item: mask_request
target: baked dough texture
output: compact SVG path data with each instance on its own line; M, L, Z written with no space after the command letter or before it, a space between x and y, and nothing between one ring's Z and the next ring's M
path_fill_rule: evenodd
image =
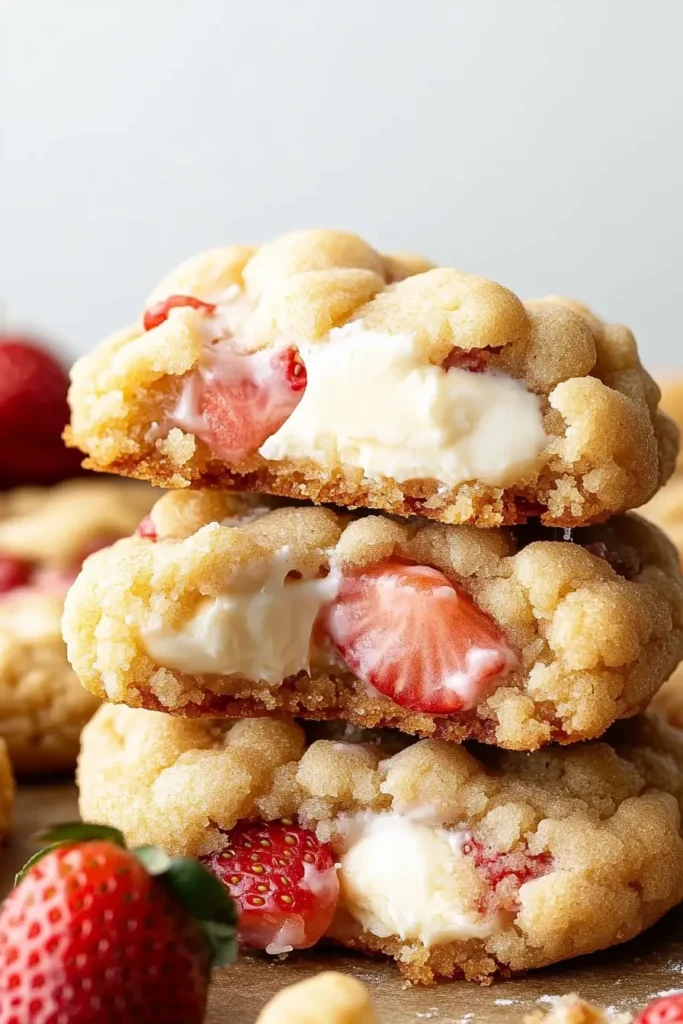
M17 774L46 774L74 769L81 730L100 702L82 687L68 662L61 634L61 614L70 571L75 573L82 557L94 544L108 543L133 531L156 497L150 488L121 481L80 480L62 483L53 487L19 489L0 495L0 555L10 555L31 564L33 583L0 596L0 735L4 739Z
M331 329L357 323L369 331L413 337L426 365L440 365L455 352L467 359L485 360L486 368L520 380L539 400L547 442L538 461L510 486L497 487L476 478L451 486L435 478L402 480L365 475L362 469L331 457L325 463L300 456L269 460L256 453L229 463L214 456L205 442L177 427L162 429L189 375L197 369L206 343L206 312L189 306L173 309L164 322L145 332L142 319L110 338L74 365L70 395L72 422L65 435L68 443L85 451L89 468L142 478L165 487L204 487L258 491L321 503L374 508L401 515L418 514L445 522L494 526L524 522L528 516L539 516L549 525L581 525L645 504L672 473L678 446L678 431L659 408L660 389L641 366L634 337L627 327L605 323L579 303L557 296L526 302L493 281L409 255L382 255L357 236L334 231L311 230L291 233L259 247L231 246L208 251L182 264L156 287L146 303L146 309L176 293L212 302L230 293L238 309L231 329L246 349L257 350L287 340L293 344L328 344Z
M652 713L621 723L604 740L526 754L424 739L399 750L401 738L389 732L351 736L341 728L334 738L307 740L301 727L289 719L265 718L236 721L177 718L145 710L103 705L84 731L78 774L82 817L120 827L131 843L158 843L173 853L204 854L224 849L227 832L241 819L296 819L339 851L347 843L349 815L390 812L446 828L465 829L490 858L543 858L544 870L509 893L508 912L492 935L432 945L364 932L341 904L329 937L353 949L389 955L412 981L426 982L463 975L472 981L539 967L626 941L648 927L683 898L683 847L680 812L683 795L683 735Z
M458 741L471 738L510 749L531 750L552 742L569 743L601 735L613 721L643 709L683 656L683 589L676 551L659 529L634 515L615 518L607 524L574 531L572 541L562 541L562 532L527 526L488 530L372 515L358 517L316 507L257 508L257 498L211 492L177 491L166 494L150 513L158 534L157 542L134 536L90 557L67 597L63 625L69 660L84 686L100 699L187 716L252 716L278 713L313 719L343 720L362 727L393 727L411 734ZM245 568L265 559L268 564L285 545L294 568L305 580L327 572L332 562L344 573L397 557L436 568L466 590L500 627L518 656L519 666L473 709L450 715L423 714L405 708L361 683L340 660L274 683L232 675L193 675L153 662L140 636L152 614L174 629L190 619L200 599L220 595Z

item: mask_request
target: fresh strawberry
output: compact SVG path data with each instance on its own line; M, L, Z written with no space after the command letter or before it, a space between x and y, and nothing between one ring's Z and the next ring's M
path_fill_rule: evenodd
M300 401L306 386L306 372L296 349L289 348L272 353L266 350L248 354L239 354L232 352L216 353L215 368L204 383L202 402L202 412L209 429L211 447L215 453L228 461L236 461L256 451L289 417Z
M54 357L30 338L19 335L2 335L0 339L0 485L4 487L51 483L79 473L81 454L65 448L60 434L69 418L67 400L68 378L66 372Z
M414 711L435 714L448 714L472 707L487 695L498 680L516 664L516 657L499 628L490 617L478 608L469 595L440 572L430 567L387 562L343 578L337 598L324 612L322 626L353 672L361 679L398 704Z
M657 999L648 1004L636 1019L634 1024L683 1024L683 991L670 994Z
M214 304L209 303L192 296L175 294L145 310L143 316L143 326L145 331L150 331L165 322L172 308L189 307L205 312L209 315L214 313L216 308Z
M31 567L27 562L9 555L0 555L0 594L3 594L28 584L31 574Z
M322 937L332 920L338 899L339 886L332 849L326 844L320 843L313 832L285 820L277 822L240 823L226 835L226 845L220 852L201 858L223 883L239 908L239 941L243 945L273 953L310 947Z
M2 336L0 340L0 425L5 429L27 430L31 435L48 434L58 437L69 417L66 397L68 388L68 377L65 371L52 355L28 338L21 336Z
M150 513L142 519L137 528L136 535L155 542L158 538L158 534Z
M56 828L46 837L57 842L31 859L0 911L0 1019L3 1024L144 1024L154 1020L167 1024L200 1024L204 1017L211 966L234 958L235 909L224 890L198 862L185 857L173 859L153 846L127 851L117 830L78 824Z

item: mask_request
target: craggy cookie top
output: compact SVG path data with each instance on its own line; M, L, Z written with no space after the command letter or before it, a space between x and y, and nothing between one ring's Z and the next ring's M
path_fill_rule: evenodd
M580 524L643 504L672 472L678 446L674 426L658 411L659 389L640 364L634 337L626 327L605 324L579 304L557 296L525 303L493 281L413 256L383 256L354 234L302 230L256 248L236 246L212 250L184 263L152 292L140 321L79 361L72 372L70 442L86 451L92 465L170 485L234 486L297 497L490 526L524 521L528 515L542 515L550 524Z
M482 977L504 967L519 971L622 941L648 925L683 896L683 844L680 837L680 805L683 794L681 735L652 716L620 725L608 741L551 749L528 755L427 740L403 748L392 733L337 736L307 742L303 730L291 720L186 720L152 712L104 706L84 731L79 773L82 815L120 827L131 842L159 842L172 852L208 854L229 849L231 831L242 819L289 820L314 830L318 841L331 844L340 866L340 906L331 934L347 945L390 952L417 981L462 970L470 977ZM415 885L455 898L468 923L469 932L434 932L432 896L419 911L402 912L412 894L391 890L397 876L386 860L388 840L399 862L399 849L411 850ZM440 866L453 860L453 881L446 883Z
M239 715L278 711L313 718L341 718L364 726L393 725L411 734L480 739L514 749L532 749L553 740L567 742L599 735L618 717L629 716L645 704L680 659L683 643L683 589L675 549L659 530L634 515L575 532L567 542L561 532L529 527L488 530L371 515L360 516L314 507L263 508L256 497L183 491L166 494L154 507L146 535L129 538L88 559L67 599L63 624L69 658L83 684L103 699L188 714Z

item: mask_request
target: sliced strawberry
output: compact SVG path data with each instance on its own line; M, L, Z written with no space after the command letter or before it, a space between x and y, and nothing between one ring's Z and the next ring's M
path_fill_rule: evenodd
M229 461L236 461L256 451L289 417L300 401L306 386L306 371L295 348L273 351L266 350L243 354L232 351L216 351L214 366L204 382L201 410L210 432L210 443L215 454Z
M8 593L13 590L28 584L31 574L31 566L26 562L12 556L4 555L0 555L0 594Z
M238 906L240 913L238 925L239 940L242 945L274 953L311 947L323 936L331 922L337 905L339 886L332 849L326 844L320 843L313 832L286 821L240 823L226 835L226 845L221 852L201 858L223 883Z
M155 542L158 538L157 531L150 513L142 519L137 528L136 535Z
M387 562L343 578L337 599L324 612L323 627L353 672L361 679L402 706L415 711L436 714L448 714L475 706L516 663L516 657L499 628L487 614L480 610L466 592L434 568Z
M683 1024L683 992L676 992L654 1000L648 1004L636 1019L635 1024Z
M143 327L147 332L161 325L167 319L171 309L182 307L191 307L211 315L215 312L216 306L192 296L176 294L168 297L162 301L145 310L143 316Z

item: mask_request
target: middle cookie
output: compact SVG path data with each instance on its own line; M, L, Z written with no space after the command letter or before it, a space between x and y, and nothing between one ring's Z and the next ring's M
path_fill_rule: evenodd
M472 738L509 749L531 750L551 742L569 743L600 736L615 719L631 716L644 707L683 656L683 586L676 551L658 528L631 514L602 525L569 532L532 527L487 530L370 515L358 516L322 508L265 506L248 497L205 492L174 492L163 496L136 535L90 557L67 597L63 626L70 661L85 687L105 700L187 716L247 717L278 713L319 720L343 720L367 728L394 727L411 734L459 741Z

